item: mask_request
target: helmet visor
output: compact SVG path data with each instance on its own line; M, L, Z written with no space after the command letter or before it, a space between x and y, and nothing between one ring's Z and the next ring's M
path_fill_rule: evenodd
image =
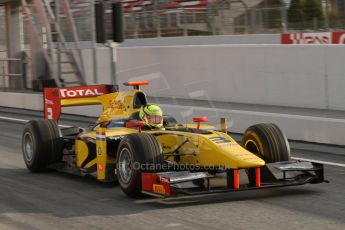
M148 116L147 114L146 118L148 123L153 124L161 124L162 122L163 117L161 116Z

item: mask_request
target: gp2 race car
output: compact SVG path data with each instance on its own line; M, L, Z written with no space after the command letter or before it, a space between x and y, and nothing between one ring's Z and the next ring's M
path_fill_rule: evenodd
M148 85L148 81L124 83L128 86L132 86L134 90L126 91L119 91L117 86L110 85L78 86L66 88L44 88L44 120L31 120L25 126L22 138L22 147L25 164L31 172L40 172L50 168L65 172L81 175L90 175L101 181L108 182L117 181L124 193L131 197L136 197L142 193L158 197L174 197L181 194L190 195L216 193L299 185L309 183L313 184L325 182L323 165L310 162L294 161L290 159L290 148L286 137L278 126L274 124L257 124L248 128L244 134L242 143L238 144L228 133L226 119L222 118L220 122L220 129L201 123L208 121L207 117L198 117L193 119L193 124L179 124L173 116L164 115L163 129L143 130L144 122L132 118L132 114L139 111L141 107L148 104L146 96L138 87L142 85ZM87 128L73 127L61 128L57 125L62 107L71 106L91 105L102 104L103 112L95 124Z

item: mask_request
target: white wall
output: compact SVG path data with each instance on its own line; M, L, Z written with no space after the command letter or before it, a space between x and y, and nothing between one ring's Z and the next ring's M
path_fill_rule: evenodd
M148 90L152 96L187 98L244 103L312 108L345 110L345 66L343 62L345 58L345 46L339 45L316 46L312 45L285 46L281 45L202 45L204 46L119 47L117 51L117 79L119 83L131 80L148 80L152 83Z
M326 73L327 73L326 77L327 81L325 81L326 86L328 94L329 102L329 108L334 109L341 110L345 110L345 63L344 65L345 57L345 46L329 46L325 55L325 59L327 60L326 65L327 63L326 69L327 67Z
M109 84L112 82L111 75L111 60L110 49L106 47L101 47L103 48L97 48L96 50L97 64L97 82L94 81L93 74L93 65L92 54L92 50L86 48L82 49L82 54L84 65L86 82L89 84Z

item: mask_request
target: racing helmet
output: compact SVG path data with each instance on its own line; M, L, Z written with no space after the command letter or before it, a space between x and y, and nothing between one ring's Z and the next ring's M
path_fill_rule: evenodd
M140 119L145 122L145 124L153 128L161 128L163 125L163 114L162 110L158 105L154 104L151 104L141 107L139 114Z

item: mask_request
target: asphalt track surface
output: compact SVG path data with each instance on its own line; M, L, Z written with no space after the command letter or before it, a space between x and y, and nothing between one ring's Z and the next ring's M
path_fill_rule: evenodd
M278 229L345 229L345 167L325 165L325 174L330 183L255 191L250 191L164 202L145 197L137 200L127 198L117 184L103 184L90 178L83 178L56 172L33 174L27 170L22 159L21 146L21 137L23 122L0 119L0 230L23 229L27 230L46 229L149 229L267 229L271 230ZM336 155L307 151L293 151L293 156L336 163L345 164L345 155ZM14 110L8 110L1 108L0 116L19 119L31 119L39 117L37 112ZM79 118L75 116L63 116L61 123L68 124L88 125L89 118Z

